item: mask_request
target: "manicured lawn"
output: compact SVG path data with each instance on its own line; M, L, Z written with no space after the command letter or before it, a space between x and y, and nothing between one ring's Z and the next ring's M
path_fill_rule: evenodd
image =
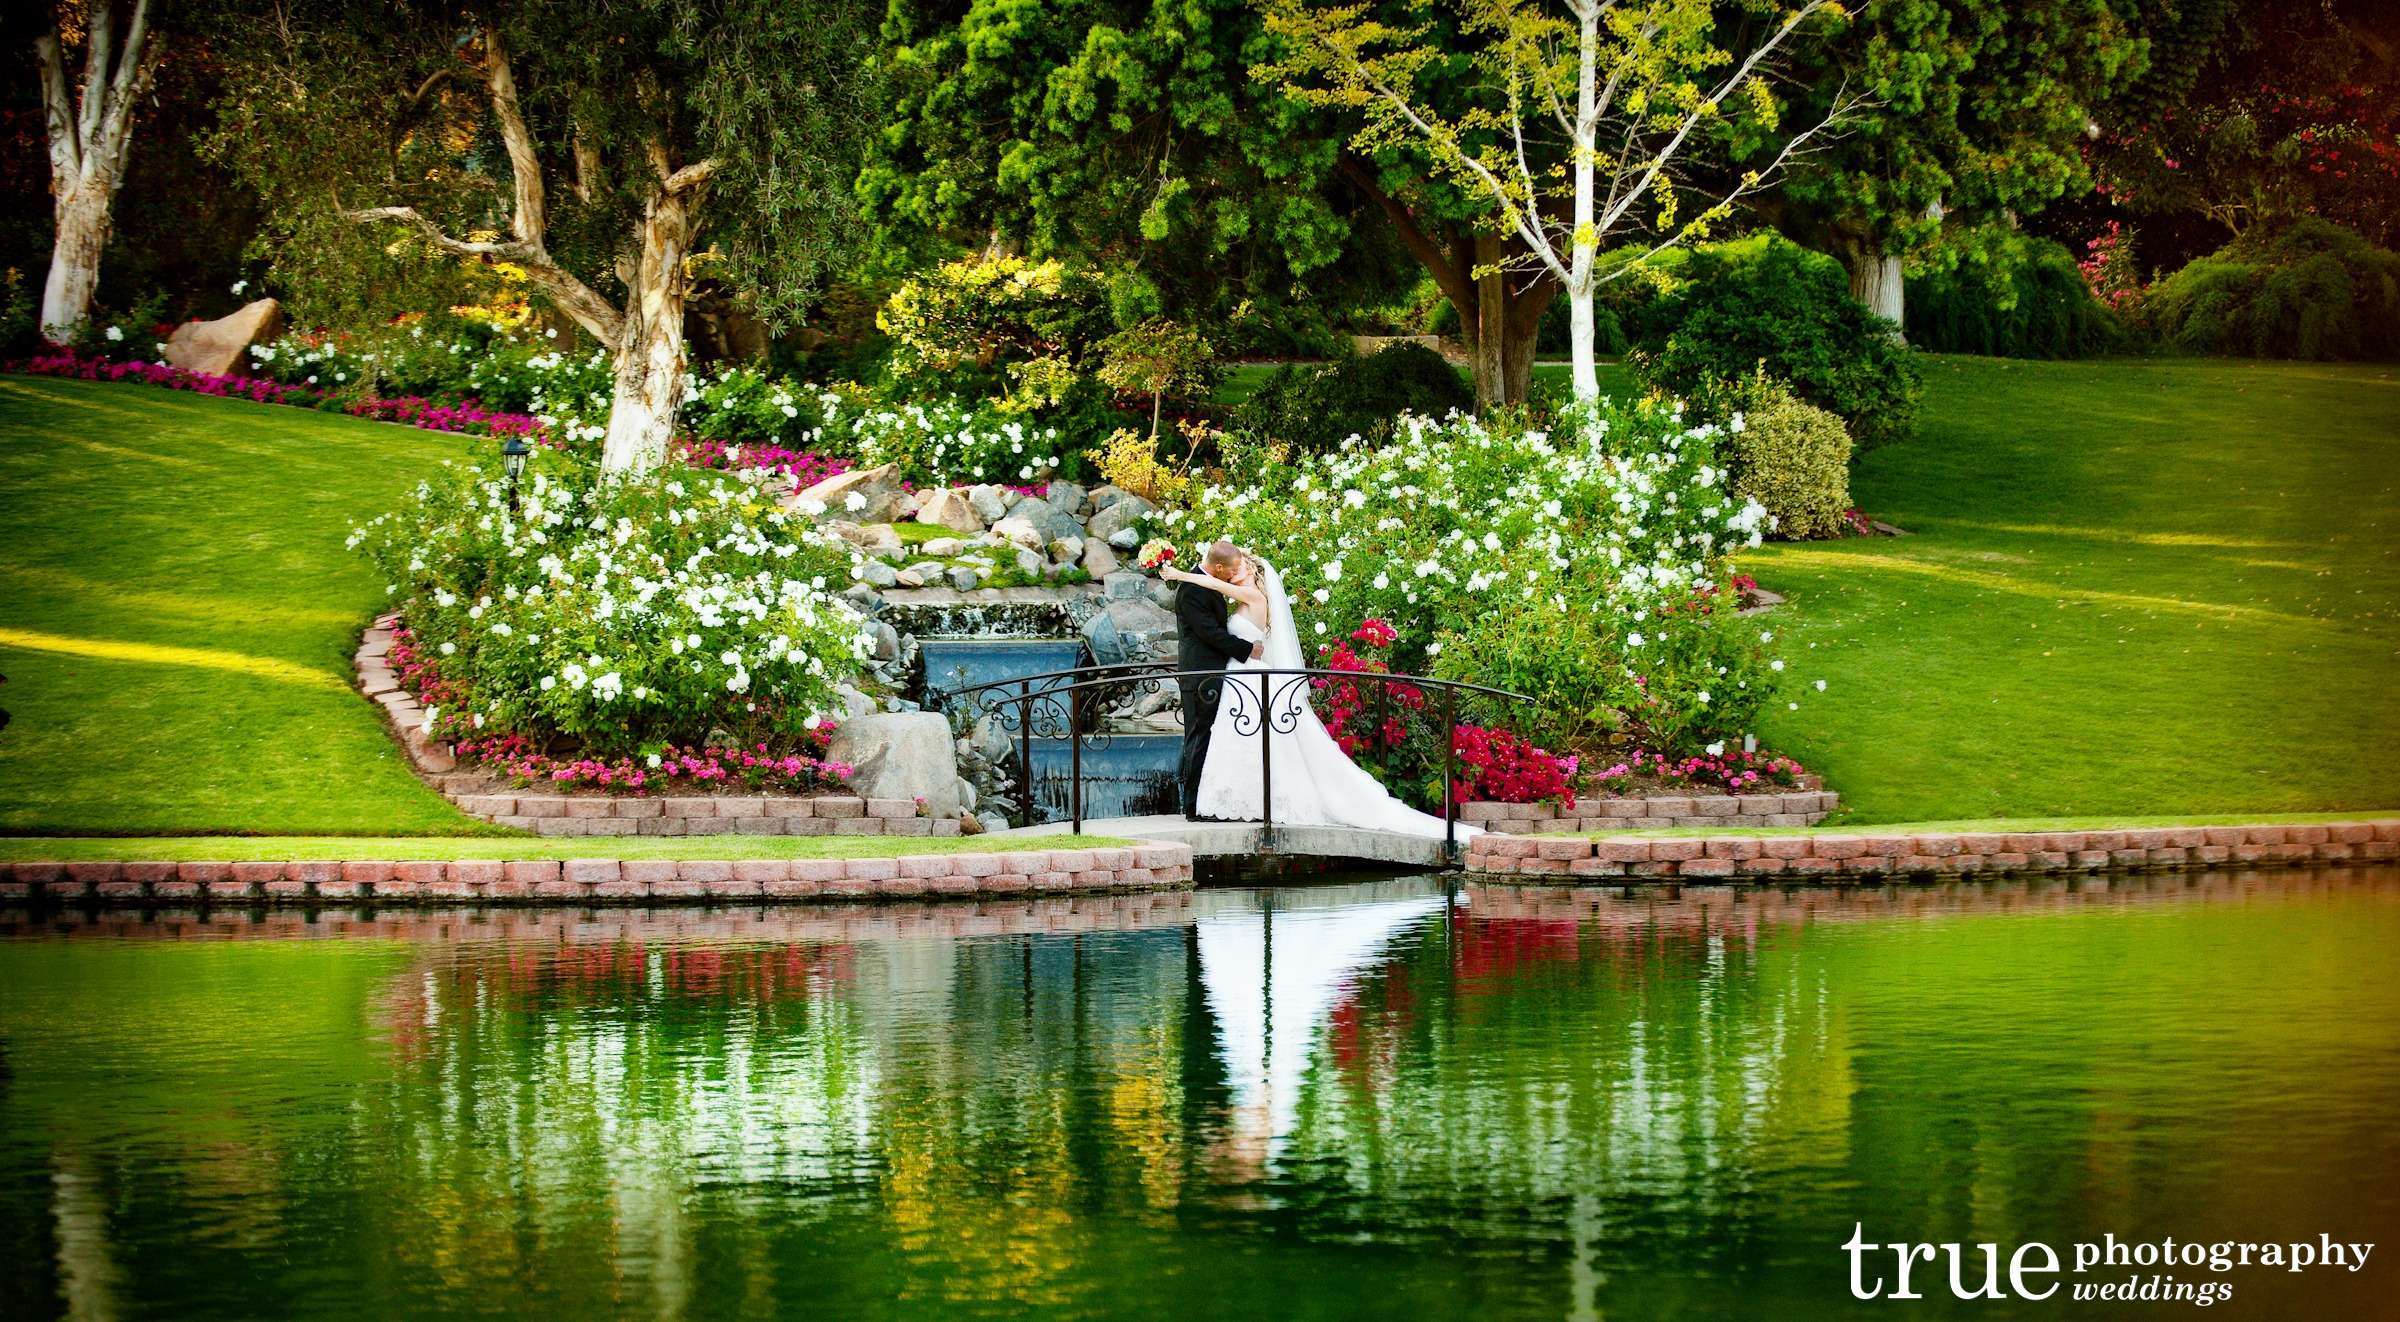
M353 521L387 510L420 475L482 443L334 416L135 386L0 376L0 667L0 702L15 718L0 736L0 830L96 833L449 833L488 830L421 785L400 760L378 710L352 690L348 657L384 588L342 544Z
M66 862L89 860L128 861L452 860L467 859L541 860L578 858L715 860L886 857L921 854L990 853L1124 846L1135 843L1112 838L1061 834L1044 836L908 837L851 836L803 837L725 835L705 837L442 838L301 836L238 837L212 836L85 837L0 837L0 860Z
M1827 776L1858 822L2368 809L2400 805L2400 367L2180 361L2067 364L1933 357L1919 438L1865 457L1853 492L1864 509L1916 535L1773 547L1751 559L1761 583L1792 598L1761 621L1780 634L1802 709L1774 711L1763 734Z

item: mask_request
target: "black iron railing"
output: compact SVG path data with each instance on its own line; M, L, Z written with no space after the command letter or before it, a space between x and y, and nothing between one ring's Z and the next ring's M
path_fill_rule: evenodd
M1275 846L1273 735L1297 731L1317 689L1330 683L1364 686L1373 691L1368 745L1380 743L1381 767L1388 775L1393 742L1383 737L1398 694L1416 693L1415 707L1437 707L1445 847L1454 858L1457 851L1456 730L1460 700L1529 703L1525 695L1480 685L1396 673L1308 668L1255 668L1183 671L1165 663L1134 662L1082 667L931 691L929 704L975 724L987 718L1016 738L1020 826L1033 822L1033 739L1066 739L1069 749L1071 827L1080 834L1084 821L1083 750L1086 742L1104 743L1118 733L1097 729L1101 712L1137 693L1163 693L1168 684L1216 696L1220 705L1230 704L1231 729L1240 736L1258 735L1263 807L1262 849Z

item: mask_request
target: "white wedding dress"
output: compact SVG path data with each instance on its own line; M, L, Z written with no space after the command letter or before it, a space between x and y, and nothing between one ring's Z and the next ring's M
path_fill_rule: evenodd
M1407 807L1346 755L1312 708L1312 682L1305 676L1245 674L1260 669L1300 669L1304 664L1282 580L1273 566L1262 564L1261 586L1268 601L1270 626L1264 633L1239 613L1228 620L1228 630L1243 640L1266 643L1263 659L1230 661L1208 746L1197 797L1201 814L1241 821L1260 821L1265 814L1261 737L1271 740L1274 824L1344 826L1435 838L1446 836L1445 819ZM1455 829L1461 842L1481 832L1462 822Z

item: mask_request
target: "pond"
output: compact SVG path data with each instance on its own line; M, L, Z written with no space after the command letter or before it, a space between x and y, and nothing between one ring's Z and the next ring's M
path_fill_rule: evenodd
M2069 1298L1957 1301L1943 1259L1917 1269L1918 1303L1854 1300L1846 1241L2071 1246L2089 1242L2383 1243L2400 1231L2400 874L2358 870L1844 889L1523 890L1394 877L1298 888L992 904L636 911L0 913L0 1317L458 1314L947 1317L1591 1318L2054 1315ZM2231 1288L2219 1316L2392 1316L2400 1244L2359 1269L2116 1267L2052 1283L2164 1278ZM1891 1292L1891 1252L1863 1269Z

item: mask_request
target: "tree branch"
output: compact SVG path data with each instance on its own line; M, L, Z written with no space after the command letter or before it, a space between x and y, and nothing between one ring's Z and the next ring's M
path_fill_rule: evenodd
M36 57L39 62L46 131L55 191L62 193L82 171L82 144L64 72L60 37L54 23L35 43Z
M622 317L616 308L549 257L540 244L518 240L487 242L464 240L448 235L412 206L387 206L345 211L343 217L359 223L394 221L410 224L434 246L453 255L489 261L506 261L523 267L529 280L545 291L559 307L604 343L614 347L622 327Z
M146 88L156 67L147 32L149 0L135 0L125 43L118 60L101 123L99 144L113 174L121 173L131 139L131 122L135 105Z
M720 161L716 158L708 158L677 170L663 179L662 188L665 193L671 195L699 188L709 182L720 167Z
M1336 170L1378 204L1396 228L1405 247L1432 276L1441 290L1462 313L1462 321L1472 338L1475 324L1473 317L1466 315L1477 304L1477 292L1470 274L1428 233L1405 203L1384 189L1364 163L1345 152L1339 157Z
M112 69L111 60L114 42L114 25L111 0L86 0L86 60L81 92L79 135L88 156L91 145L97 141L107 101Z
M510 162L513 181L512 231L519 242L532 245L537 253L546 240L546 206L540 165L534 142L523 115L503 40L497 29L488 26L482 31L489 96Z

